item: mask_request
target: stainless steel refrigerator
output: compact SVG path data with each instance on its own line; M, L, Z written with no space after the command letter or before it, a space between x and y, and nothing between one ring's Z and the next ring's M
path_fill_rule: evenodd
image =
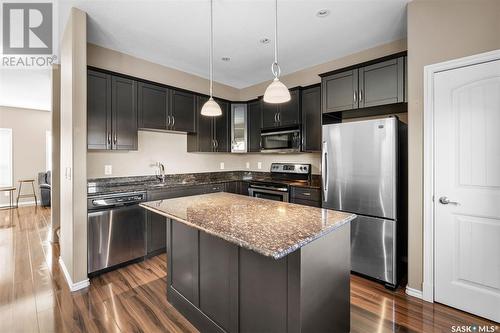
M403 258L406 254L407 206L407 144L406 125L393 116L389 118L323 125L322 134L322 167L323 207L357 214L358 216L351 224L351 255L352 271L383 281L388 287L396 287L403 269Z

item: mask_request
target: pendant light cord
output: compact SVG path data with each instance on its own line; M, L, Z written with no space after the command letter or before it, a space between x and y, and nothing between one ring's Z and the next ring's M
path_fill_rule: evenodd
M278 2L279 1L275 0L275 27L274 31L275 33L274 54L274 61L271 67L272 72L276 79L280 77L281 71L278 62Z
M210 96L212 99L213 95L213 0L210 0L210 53L209 57L210 63L210 74L209 72L210 78Z

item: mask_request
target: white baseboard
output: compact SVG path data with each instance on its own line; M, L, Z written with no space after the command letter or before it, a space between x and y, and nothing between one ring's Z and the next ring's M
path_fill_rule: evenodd
M27 201L21 202L20 200L19 205L19 207L28 206L33 206L35 205L35 201ZM0 204L0 208L2 208L10 206L10 203L3 203L5 204ZM40 201L37 201L38 206L42 205ZM13 202L15 208L16 201L15 198Z
M90 282L88 278L82 281L81 281L74 283L71 278L67 269L62 259L62 257L59 257L59 264L62 270L71 292L86 288L90 285Z
M407 285L405 290L407 295L421 299L422 299L422 291L408 287Z

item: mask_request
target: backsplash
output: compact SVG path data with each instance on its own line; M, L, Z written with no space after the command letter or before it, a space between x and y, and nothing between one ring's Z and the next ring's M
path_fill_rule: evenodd
M187 134L174 133L139 131L138 151L125 152L110 151L96 152L87 152L87 178L119 177L149 175L154 175L156 171L155 162L164 163L167 174L227 171L269 171L271 163L279 162L307 163L312 165L312 174L320 174L320 153L280 154L261 154L257 153L243 154L219 153L187 153ZM106 165L111 166L111 174L105 174ZM224 169L220 169L222 162Z

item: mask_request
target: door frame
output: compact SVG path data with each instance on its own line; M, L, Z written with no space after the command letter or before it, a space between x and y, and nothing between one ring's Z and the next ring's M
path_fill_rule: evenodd
M424 66L424 103L423 124L424 128L423 167L424 188L423 205L423 271L422 296L423 300L434 303L434 249L435 245L434 230L435 205L434 198L434 186L435 182L434 167L434 119L436 111L434 108L434 78L436 73L497 60L500 60L500 49L435 64Z

